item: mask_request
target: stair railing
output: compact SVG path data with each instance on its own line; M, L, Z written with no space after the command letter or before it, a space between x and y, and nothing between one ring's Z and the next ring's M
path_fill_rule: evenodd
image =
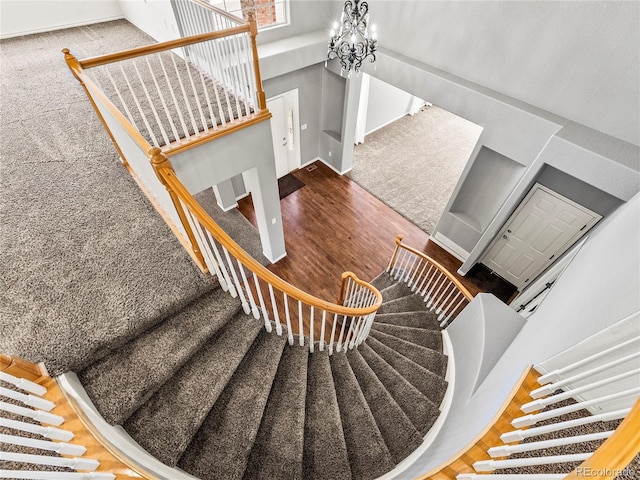
M453 458L419 478L423 480L457 479L462 480L522 480L530 478L545 480L585 478L613 478L622 473L640 451L640 375L637 348L640 344L640 332L624 342L602 347L600 338L593 343L599 347L592 353L549 372L544 362L526 370L491 423L472 442ZM560 447L579 453L549 454L544 450ZM615 429L599 422L615 421L624 419ZM581 462L575 469L563 471L563 464ZM584 433L577 434L570 430L578 427L585 429ZM590 415L575 416L575 412L588 410ZM543 467L535 473L527 473L533 468ZM592 442L598 442L605 441L595 449ZM543 434L554 438L544 440Z
M246 252L222 229L213 220L197 202L176 176L168 158L158 147L150 150L152 164L161 182L176 201L177 208L185 218L210 273L218 279L220 286L232 296L239 299L246 314L250 313L257 319L263 319L265 331L270 332L275 328L277 335L287 334L289 344L294 345L296 335L300 346L308 344L310 352L314 353L316 341L320 352L327 348L330 354L359 346L367 337L376 313L382 302L382 296L375 287L359 279L351 272L345 272L342 276L341 292L337 303L325 301L295 287L267 269Z
M202 271L207 269L193 232L176 201L159 181L149 162L150 148L162 144L164 153L176 153L269 119L271 115L267 109L260 75L256 42L257 27L252 16L247 22L201 2L195 2L189 12L199 12L199 22L208 17L217 30L180 39L79 61L68 49L63 49L66 64L83 88L96 113L112 140L125 167Z
M402 236L398 235L395 240L396 246L386 270L395 280L404 282L414 293L422 297L428 309L436 313L441 327L446 327L463 310L473 297L467 289L443 266L425 254L413 248L402 243Z
M104 480L144 478L114 456L92 435L70 405L54 379L49 377L44 367L18 358L0 354L0 379L6 386L0 387L0 396L11 400L0 402L0 425L7 434L0 434L0 463L13 462L31 465L30 469L0 469L0 478L74 480ZM42 454L43 450L53 452L52 456ZM10 450L21 450L20 454Z

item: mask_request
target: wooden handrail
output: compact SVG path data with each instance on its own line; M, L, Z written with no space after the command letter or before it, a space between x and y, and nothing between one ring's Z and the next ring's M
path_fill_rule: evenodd
M165 51L193 44L244 33L250 33L250 27L248 24L232 28L206 33L196 35L142 47L127 50L111 54L93 57L78 61L81 67L86 69L137 57Z
M375 295L376 301L372 306L365 308L356 308L346 307L320 299L288 283L267 269L241 248L224 230L219 227L196 201L182 184L171 167L169 161L154 165L158 175L169 189L173 190L175 194L187 207L196 218L211 234L214 238L227 248L230 253L257 276L257 277L283 292L289 297L302 302L317 309L325 310L334 314L352 316L364 316L376 312L382 303L382 297L379 291L368 283L360 280L352 273L354 281L367 288Z
M447 479L454 480L459 473L475 473L473 465L476 461L490 459L488 449L502 444L500 435L511 428L511 421L521 414L520 407L530 399L529 394L532 389L538 386L537 379L539 375L531 366L527 366L525 370L493 418L483 430L461 450L439 466L416 478L415 480L442 480Z
M395 239L396 247L390 265L392 265L396 258L399 248L402 248L422 258L432 264L446 276L458 289L465 296L467 300L471 301L474 297L459 280L454 277L446 268L432 258L416 249L402 243L403 235L397 235Z
M617 477L621 472L634 458L640 451L640 397L631 411L620 424L613 434L593 454L590 458L582 463L567 476L564 480L573 480L586 477L597 480L613 479Z

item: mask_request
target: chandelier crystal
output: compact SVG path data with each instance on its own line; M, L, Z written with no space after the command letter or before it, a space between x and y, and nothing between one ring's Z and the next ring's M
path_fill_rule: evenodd
M376 59L375 55L377 42L373 25L371 39L368 32L369 16L369 7L367 1L353 0L346 0L342 13L340 26L335 25L331 31L328 52L327 56L329 60L336 58L340 60L342 72L346 71L350 73L354 71L358 72L367 56L372 64Z

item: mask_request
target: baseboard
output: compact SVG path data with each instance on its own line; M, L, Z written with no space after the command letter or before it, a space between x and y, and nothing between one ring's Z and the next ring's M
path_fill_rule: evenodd
M219 203L217 203L218 207L224 212L228 212L232 210L237 208L238 206L237 201L236 203L226 208L225 208Z
M285 252L281 255L275 259L272 260L263 250L263 254L272 264L275 263L276 263L287 256L287 253Z
M320 161L332 170L339 175L344 175L347 173L351 171L351 168L341 172L329 163L323 159L319 157L313 161Z
M438 232L437 232L428 239L441 247L461 261L464 262L466 261L470 254L454 242L445 236Z
M75 22L63 25L51 26L30 30L21 31L8 34L0 34L0 39L6 39L28 35L47 32L82 26L89 25L111 21L125 19L124 14L115 16L92 20L87 22Z

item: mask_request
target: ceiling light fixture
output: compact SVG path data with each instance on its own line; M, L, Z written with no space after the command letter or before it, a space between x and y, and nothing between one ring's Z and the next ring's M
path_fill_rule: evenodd
M375 26L371 25L371 39L368 32L369 16L369 7L367 1L353 0L346 0L342 13L340 26L336 23L330 33L329 47L327 56L329 60L339 58L341 65L341 72L347 71L349 75L354 71L358 72L367 56L372 64L376 59L375 53L377 44Z

